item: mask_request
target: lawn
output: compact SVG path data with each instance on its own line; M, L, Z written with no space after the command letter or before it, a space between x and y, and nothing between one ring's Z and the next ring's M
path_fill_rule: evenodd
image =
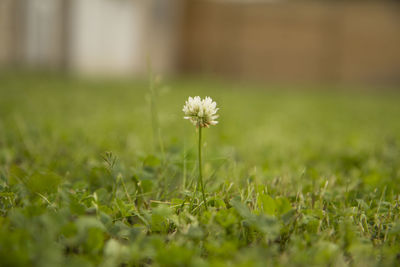
M352 90L344 87L339 90L280 87L189 78L155 82L151 91L147 81L100 79L82 79L59 75L5 74L0 79L0 266L350 266L399 266L400 259L400 93ZM195 189L198 177L196 128L183 118L182 108L187 98L194 95L210 96L218 103L220 117L218 125L203 130L203 172L208 209Z

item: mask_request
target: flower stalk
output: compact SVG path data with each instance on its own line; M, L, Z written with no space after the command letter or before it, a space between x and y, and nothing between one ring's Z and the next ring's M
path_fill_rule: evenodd
M189 97L183 108L184 115L185 113L184 119L188 119L192 124L198 128L199 135L198 136L198 165L199 173L198 182L196 188L196 193L200 186L202 196L206 210L207 210L207 203L204 185L202 173L202 128L208 128L212 125L215 125L219 122L215 120L219 117L216 113L217 113L218 109L215 102L209 97L202 99L198 96L194 97Z
M198 184L200 185L203 199L206 209L207 211L207 203L205 193L203 180L202 173L202 152L202 127L199 127L199 131L198 148L198 165L199 173Z

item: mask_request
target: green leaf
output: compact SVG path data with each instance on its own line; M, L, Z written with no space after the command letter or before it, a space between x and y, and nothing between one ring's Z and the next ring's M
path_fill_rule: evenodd
M83 217L79 217L75 222L76 225L78 229L79 233L83 233L89 229L91 228L95 228L105 231L106 229L104 226L102 222L94 217L88 216L81 216Z
M26 183L27 188L32 192L37 193L53 193L57 191L58 186L62 180L61 177L54 173L48 172L41 173L37 172L35 173L29 177Z
M292 208L292 207L289 200L287 198L283 197L279 197L275 199L276 207L276 211L277 215L281 215L286 213L290 211Z
M259 201L262 205L262 209L264 213L264 214L273 216L276 212L276 204L274 199L268 195L264 194L260 194L262 195L259 195Z
M253 218L252 217L253 215L245 204L240 201L240 198L236 197L231 200L230 203L239 214L242 218L247 219Z
M143 191L143 193L151 192L153 187L153 182L150 180L142 180L140 183L141 187Z
M155 232L167 232L169 223L168 220L170 216L171 214L172 216L172 211L169 207L161 205L156 208L152 210L151 220L150 225L152 231Z
M155 167L159 166L161 162L159 158L153 155L148 155L143 161L143 162L144 167Z
M122 263L123 259L128 257L129 251L127 247L121 244L117 241L115 239L111 239L107 241L107 242L104 249L104 255L108 258L113 258L111 259L114 263L114 265L118 265L117 262L118 260L118 263Z
M86 239L83 246L85 251L89 252L90 253L96 254L102 250L104 242L104 234L102 230L98 228L89 228L86 233Z
M128 209L125 204L121 199L116 199L116 202L119 210L122 216L122 217L126 217L129 216Z
M25 181L27 176L27 173L21 168L18 165L14 164L10 166L9 171L8 183L11 185L20 184L20 183Z

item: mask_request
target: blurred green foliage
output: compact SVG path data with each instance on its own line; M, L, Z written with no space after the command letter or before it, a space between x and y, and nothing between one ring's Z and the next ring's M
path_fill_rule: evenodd
M393 93L297 90L189 79L166 81L167 87L158 86L150 95L157 110L159 137L153 130L147 83L139 81L86 80L61 76L9 74L0 79L0 266L308 266L395 266L400 264L400 198L400 95ZM204 173L209 209L205 212L199 195L193 195L196 178L196 135L194 127L182 118L182 107L187 96L212 96L220 108L220 124L205 130L204 159Z

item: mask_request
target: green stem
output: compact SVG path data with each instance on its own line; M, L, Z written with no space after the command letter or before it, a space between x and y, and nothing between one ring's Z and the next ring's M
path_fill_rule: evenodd
M202 156L201 152L202 144L202 128L203 127L199 126L199 135L198 150L198 154L199 172L199 181L201 188L203 199L206 209L207 211L207 205L206 198L205 194L203 181L202 176Z

